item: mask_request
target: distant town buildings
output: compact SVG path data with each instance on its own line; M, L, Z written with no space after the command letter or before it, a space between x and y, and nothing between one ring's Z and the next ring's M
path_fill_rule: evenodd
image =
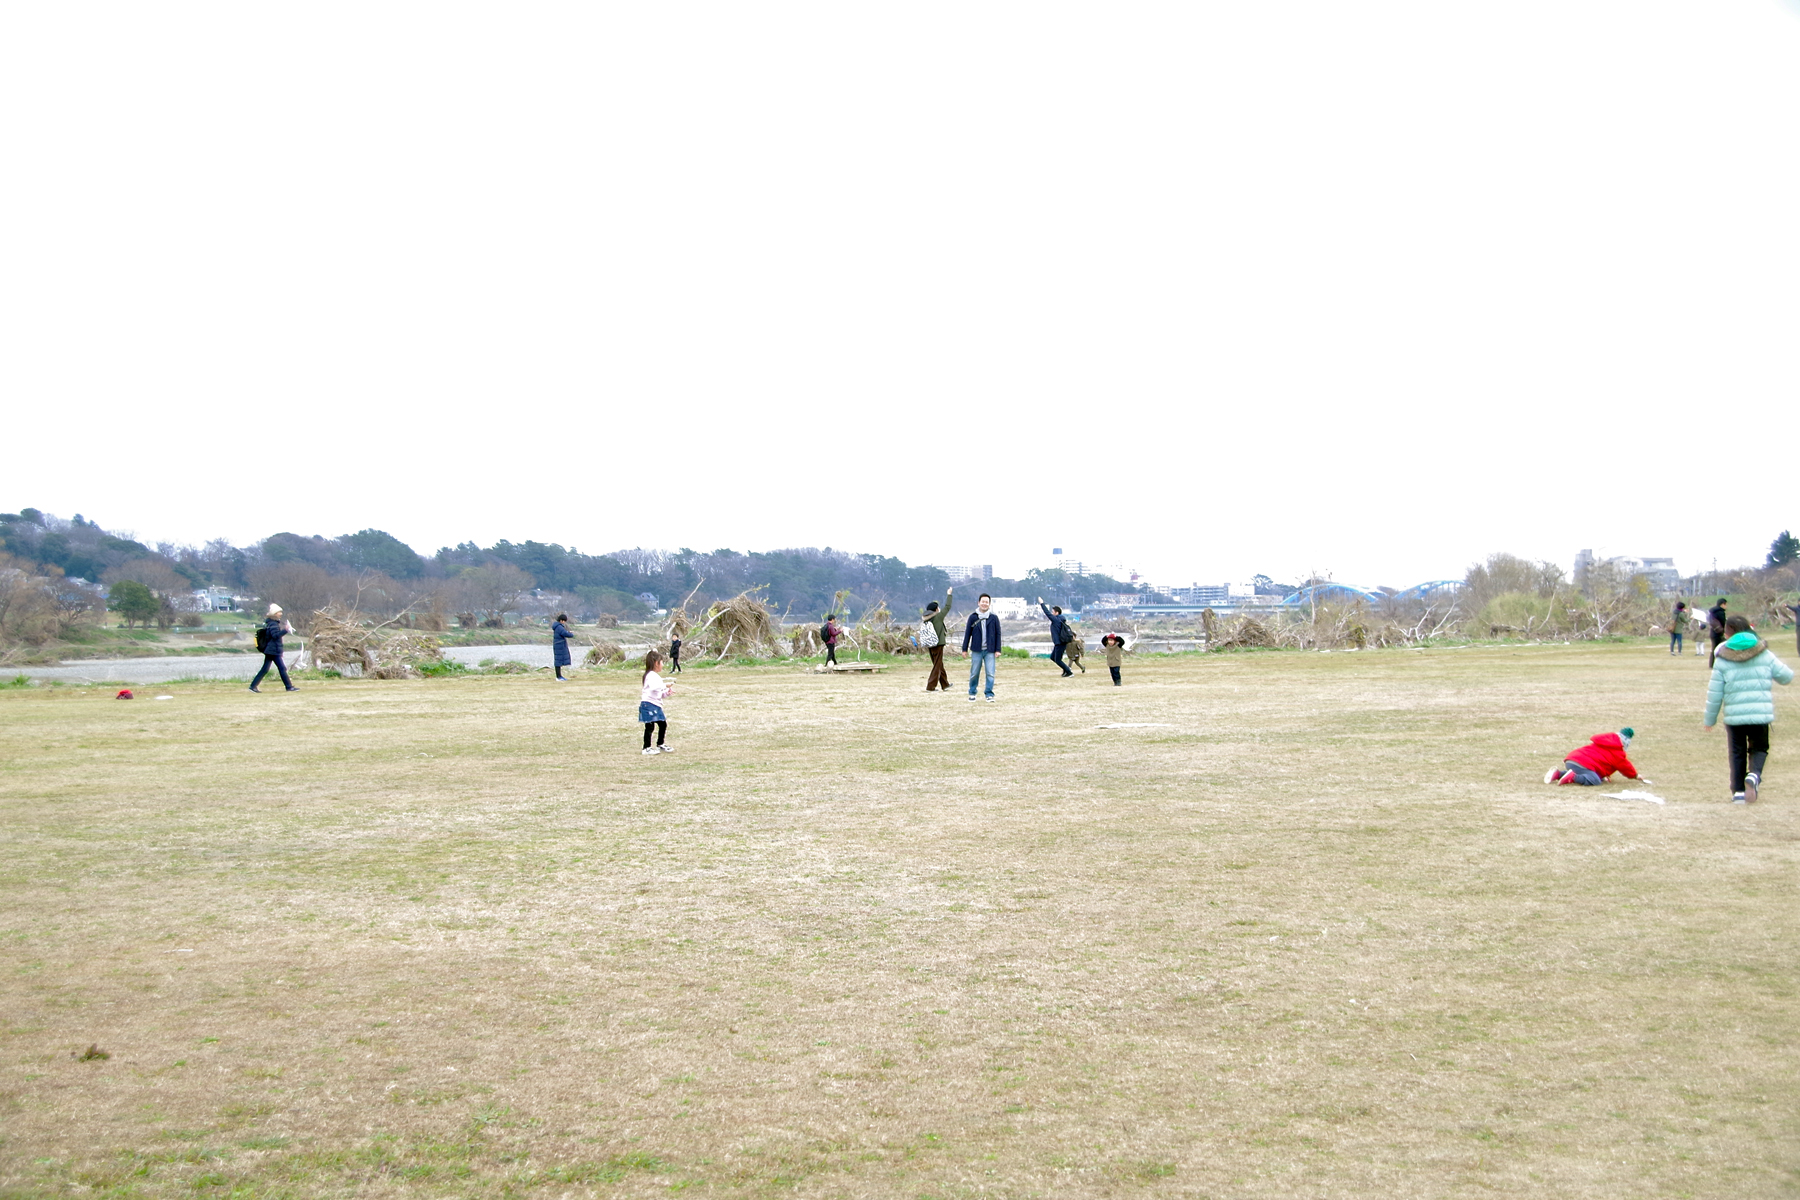
M194 591L192 597L194 611L211 612L228 612L238 610L238 598L233 595L229 589L221 587L211 587Z
M1672 558L1620 555L1598 560L1591 549L1581 549L1575 557L1573 579L1578 588L1585 588L1590 573L1597 567L1606 567L1617 573L1619 579L1626 580L1642 575L1654 593L1660 596L1675 595L1681 590L1681 577Z
M952 585L974 582L985 582L993 578L993 568L991 564L972 566L957 566L933 564L934 568L944 571Z

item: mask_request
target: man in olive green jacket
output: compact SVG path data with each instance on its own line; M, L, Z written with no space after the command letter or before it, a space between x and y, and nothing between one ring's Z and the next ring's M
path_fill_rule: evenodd
M947 589L945 600L941 608L936 602L929 603L922 614L921 629L922 637L929 626L935 637L935 642L927 647L932 663L926 690L930 692L937 688L946 693L949 687L949 679L943 663L943 658L946 642L946 621L954 588Z

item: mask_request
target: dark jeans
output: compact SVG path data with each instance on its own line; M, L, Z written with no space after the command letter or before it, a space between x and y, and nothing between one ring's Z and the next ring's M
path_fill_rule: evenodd
M1121 686L1121 667L1108 667L1112 681L1115 686Z
M656 734L656 745L660 746L664 743L667 727L667 721L643 722L644 737L643 742L643 749L650 749L653 726Z
M1744 791L1746 771L1754 773L1761 779L1769 748L1769 726L1765 724L1749 725L1729 725L1725 727L1728 739L1731 789L1734 795Z
M826 663L836 664L835 651L835 644L829 642L826 646Z
M266 675L272 665L276 668L283 683L289 690L293 687L283 660L283 655L271 655L265 654L263 664L251 682L250 687L253 689L257 687Z
M1670 648L1672 654L1679 655L1683 649L1683 634L1677 629L1671 633L1671 641Z
M1072 673L1064 659L1067 643L1057 643L1051 653L1050 658L1062 671L1065 676Z
M672 673L678 673L682 670L679 658L679 650L674 650L671 655L671 669Z
M1571 782L1583 786L1597 786L1603 782L1602 777L1590 769L1575 763L1565 761L1564 768L1575 776Z
M931 691L938 687L947 692L949 685L949 678L943 662L944 647L940 644L928 647L931 660L931 667L928 679L926 690Z
M1715 665L1716 656L1719 645L1725 640L1724 634L1720 632L1709 632L1710 644L1708 658L1709 669Z

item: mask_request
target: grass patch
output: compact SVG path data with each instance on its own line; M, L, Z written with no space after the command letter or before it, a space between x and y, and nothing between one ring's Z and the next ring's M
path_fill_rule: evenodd
M1731 1196L1783 1194L1800 1137L1800 973L1800 754L1779 723L1762 803L1725 805L1723 740L1697 729L1704 666L1632 640L1603 645L1156 657L1133 665L1124 688L1009 657L995 706L924 694L924 660L898 655L880 676L803 676L791 662L686 672L670 706L672 755L640 756L636 672L583 672L567 687L469 673L457 683L325 680L273 706L231 685L182 688L182 704L115 704L104 689L0 689L1 1195L282 1196L766 1194ZM1542 770L1591 734L1627 723L1664 807L1541 785Z

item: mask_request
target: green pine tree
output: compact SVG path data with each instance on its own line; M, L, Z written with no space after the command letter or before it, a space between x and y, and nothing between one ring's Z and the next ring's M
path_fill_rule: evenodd
M1771 568L1788 565L1800 558L1800 538L1796 538L1786 529L1770 545L1766 566Z

